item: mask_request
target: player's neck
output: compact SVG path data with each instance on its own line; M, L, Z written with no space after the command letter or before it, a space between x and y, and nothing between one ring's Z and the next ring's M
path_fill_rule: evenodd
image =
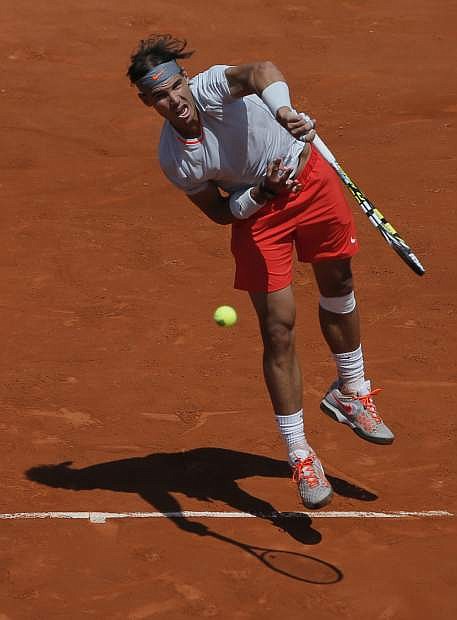
M185 139L200 138L202 131L202 126L198 117L189 123L183 124L175 122L171 122L172 125L179 135Z

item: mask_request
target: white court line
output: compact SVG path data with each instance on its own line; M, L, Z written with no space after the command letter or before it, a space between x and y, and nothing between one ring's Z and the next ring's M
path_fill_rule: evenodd
M193 511L171 512L164 513L160 512L123 512L119 513L111 512L24 512L0 514L0 520L51 519L79 519L88 520L94 523L103 523L110 519L155 518L262 518L272 519L277 518L301 518L305 517L320 518L382 518L397 519L414 517L419 518L442 517L453 517L453 513L442 510L430 510L428 511L391 511L387 512L359 511L324 511L308 512L304 511L294 512L282 512L262 513Z

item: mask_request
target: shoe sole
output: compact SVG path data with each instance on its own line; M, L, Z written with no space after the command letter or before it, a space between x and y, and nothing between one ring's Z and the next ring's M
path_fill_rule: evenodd
M348 425L358 436L367 441L373 443L380 445L388 445L393 443L395 437L390 438L374 437L366 433L348 420L345 416L340 413L338 409L334 407L324 400L321 400L320 407L323 412L337 422Z
M304 499L299 495L300 499L305 507L312 510L321 508L325 506L330 503L333 497L333 490L331 490L329 494L323 499L319 502L315 504L310 505L305 503Z

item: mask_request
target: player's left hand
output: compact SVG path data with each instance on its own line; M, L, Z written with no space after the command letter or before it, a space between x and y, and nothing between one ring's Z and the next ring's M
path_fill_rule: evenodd
M302 187L298 179L290 178L293 171L293 167L285 167L281 158L277 158L268 164L266 174L263 182L263 186L266 190L275 195L279 195L285 191L289 191L296 192L301 191Z
M294 138L302 140L306 142L312 142L316 135L315 127L316 123L315 119L308 119L305 114L298 113L285 107L278 109L277 116L277 120Z

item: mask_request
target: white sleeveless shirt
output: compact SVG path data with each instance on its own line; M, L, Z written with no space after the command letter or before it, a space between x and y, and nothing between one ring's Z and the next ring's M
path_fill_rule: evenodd
M192 78L189 84L198 109L203 132L199 138L184 139L167 120L162 129L159 146L159 159L162 170L174 185L189 195L197 193L205 189L212 180L223 190L229 193L255 185L265 175L268 163L277 158L281 158L285 166L291 166L296 171L300 154L304 147L303 142L296 140L277 122L268 108L256 94L240 98L232 98L225 72L229 65L216 65Z

